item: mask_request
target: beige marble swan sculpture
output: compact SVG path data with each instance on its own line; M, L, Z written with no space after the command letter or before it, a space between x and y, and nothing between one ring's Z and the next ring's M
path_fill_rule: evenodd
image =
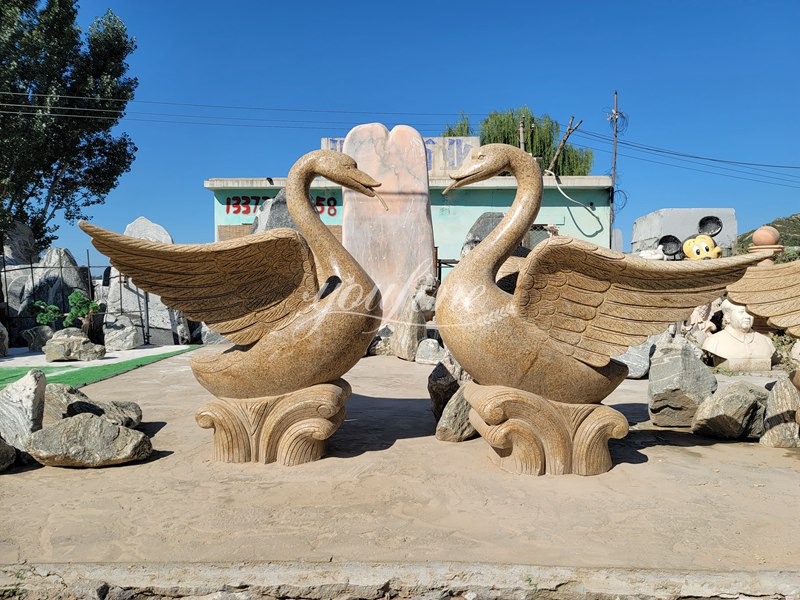
M215 456L223 461L306 462L295 457L281 456L270 429L302 429L302 424L321 415L330 421L311 436L331 435L344 417L343 405L351 389L341 378L364 354L381 320L380 295L372 280L325 226L308 199L311 182L317 174L372 198L379 183L358 169L354 160L340 152L320 150L302 156L289 171L286 193L288 209L299 230L277 229L229 241L197 245L161 244L120 235L81 221L80 226L91 237L95 247L111 259L111 264L134 281L140 288L160 295L165 305L182 311L190 319L202 321L237 345L220 353L196 355L190 364L198 381L221 401L198 412L198 423L216 430ZM296 418L284 415L278 424L279 405L306 406ZM319 453L320 448L302 450L310 456Z
M460 169L449 176L455 180L444 192L508 171L516 177L519 186L513 204L498 226L454 268L442 283L437 300L436 317L444 343L475 381L465 392L472 409L470 417L479 432L504 457L514 457L512 469L523 472L601 472L611 467L606 444L608 437L623 437L628 429L624 417L609 409L593 414L593 409L626 377L627 367L611 359L689 314L694 307L718 297L729 284L743 276L747 266L764 259L765 254L696 262L658 262L631 257L570 237L557 236L537 245L522 263L514 294L505 293L495 282L499 270L533 224L542 202L542 176L536 160L518 148L492 143L473 150ZM528 449L520 451L523 437Z

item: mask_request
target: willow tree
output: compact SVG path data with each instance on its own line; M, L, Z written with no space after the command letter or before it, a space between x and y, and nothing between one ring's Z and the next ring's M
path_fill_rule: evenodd
M93 22L84 37L76 22L77 0L0 0L0 233L5 233L13 220L27 224L33 231L39 248L44 248L54 239L57 227L52 221L59 215L69 222L88 217L88 207L102 203L133 162L136 147L125 133L112 134L133 95L138 80L128 76L126 59L135 48L135 41L128 36L124 23L110 11Z
M501 143L519 146L520 136L520 123L523 123L522 137L525 149L540 160L540 165L547 166L555 154L561 136L560 125L547 115L537 117L526 107L500 112L491 112L480 124L480 144ZM593 160L592 150L577 148L567 143L555 162L554 173L559 176L572 175L589 175ZM448 125L443 135L470 135L472 130L467 116L463 114L454 126ZM449 133L466 131L470 133Z

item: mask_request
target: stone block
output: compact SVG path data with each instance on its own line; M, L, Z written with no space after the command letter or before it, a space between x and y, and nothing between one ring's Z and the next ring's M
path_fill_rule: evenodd
M31 435L28 452L38 462L47 466L78 467L101 467L145 459L150 456L152 449L150 440L144 433L116 425L105 419L88 413L85 413L66 418Z
M445 357L445 350L435 339L425 338L419 344L415 357L415 362L422 364L436 365L438 363Z
M470 406L464 395L464 387L460 387L447 403L437 424L436 433L436 438L443 441L454 442L461 442L476 436L477 432L475 428L470 421L469 416Z
M120 314L121 315L108 314L103 325L104 345L107 351L117 351L134 349L142 345L144 341L141 325L137 325L129 316Z
M690 426L698 406L713 394L717 387L716 379L707 366L698 358L686 343L667 343L658 346L651 360L650 375L648 390L650 416L653 424L661 426Z
M766 389L758 387L747 382L739 381L703 401L697 409L692 422L692 433L725 439L758 438L763 434L763 425L765 405L769 394Z
M800 409L800 392L787 377L780 377L770 391L766 404L766 409L764 417L764 433L760 440L761 444L769 447L790 448L800 447L800 425L797 420L797 414Z
M42 428L46 379L44 373L38 370L31 370L23 377L17 381L9 384L0 391L0 435L6 443L24 452L27 451L29 439L32 433Z
M55 333L45 346L45 359L49 362L72 361L89 361L105 357L105 346L90 343L89 338L76 328L66 328Z

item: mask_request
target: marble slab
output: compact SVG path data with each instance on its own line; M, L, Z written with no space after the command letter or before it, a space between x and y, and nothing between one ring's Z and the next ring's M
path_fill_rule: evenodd
M344 246L363 267L379 287L383 301L383 323L391 324L399 313L408 295L414 292L417 280L427 275L435 275L433 232L429 196L426 151L421 134L411 127L400 125L390 131L379 122L357 126L349 132L344 142L343 151L356 160L359 169L368 173L382 184L378 191L388 205L388 212L379 201L348 189L344 189L342 240Z

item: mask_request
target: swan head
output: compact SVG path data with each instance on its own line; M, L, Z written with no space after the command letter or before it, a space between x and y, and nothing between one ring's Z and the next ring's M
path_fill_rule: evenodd
M489 144L472 149L459 169L448 174L453 181L441 194L446 195L449 191L472 183L488 179L510 169L512 151L520 151L514 147L503 144Z
M320 150L314 153L315 162L314 169L315 174L323 176L331 181L370 197L376 197L377 195L374 189L382 184L357 168L357 164L355 160L344 153L326 150Z

